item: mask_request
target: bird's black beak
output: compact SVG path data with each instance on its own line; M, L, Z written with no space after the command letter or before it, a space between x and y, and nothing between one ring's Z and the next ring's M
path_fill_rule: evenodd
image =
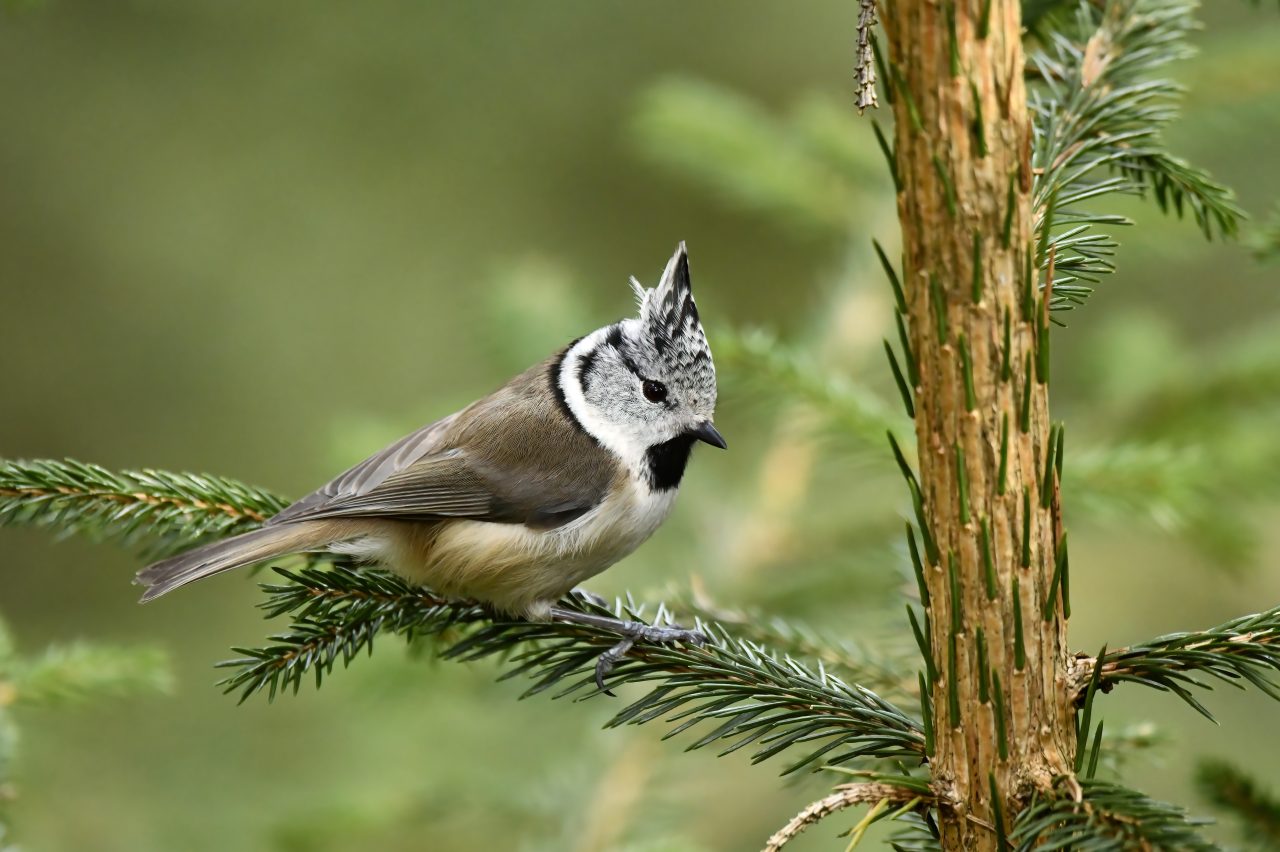
M727 443L723 437L714 426L711 421L705 421L690 433L699 440L721 449L727 449Z

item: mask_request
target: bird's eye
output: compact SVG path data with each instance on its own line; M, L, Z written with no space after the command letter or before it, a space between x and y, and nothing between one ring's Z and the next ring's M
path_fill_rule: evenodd
M643 393L646 399L653 403L659 403L664 401L667 397L668 392L667 388L663 383L652 380L644 380L642 387Z

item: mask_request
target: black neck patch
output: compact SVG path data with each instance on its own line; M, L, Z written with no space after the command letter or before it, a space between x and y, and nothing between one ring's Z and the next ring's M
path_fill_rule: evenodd
M663 491L677 488L681 481L696 437L686 434L649 447L645 453L646 474L649 484L654 490Z

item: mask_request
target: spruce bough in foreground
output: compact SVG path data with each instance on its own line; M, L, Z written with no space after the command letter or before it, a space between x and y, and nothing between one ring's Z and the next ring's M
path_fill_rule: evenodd
M504 654L512 666L504 677L527 676L535 681L525 696L557 688L554 696L594 694L593 665L601 652L616 643L616 633L588 625L494 619L484 608L470 603L449 601L390 574L335 565L279 572L286 582L266 585L267 598L261 605L269 617L289 616L293 623L263 648L237 648L242 658L221 664L232 671L222 684L242 700L263 689L271 697L313 675L319 686L339 661L348 665L383 632L408 638L439 637L446 657L465 661ZM699 623L711 638L706 647L638 646L614 668L613 682L653 684L647 695L618 712L612 724L649 722L664 717L680 722L671 735L705 721L712 726L691 747L719 744L725 753L754 745L754 759L763 760L793 747L808 746L810 750L789 767L793 770L816 762L839 763L859 757L902 758L920 754L924 741L918 722L874 693L749 640L738 639L714 623ZM175 495L170 483L183 483L181 513L167 515L153 530L172 540L185 530L202 535L212 517L234 516L244 527L260 521L252 518L286 502L268 493L215 477L152 471L114 473L75 461L0 461L0 520L15 526L52 526L104 540L143 544L135 515ZM628 602L609 610L572 596L560 603L581 612L643 620L644 609ZM668 612L660 605L649 623L665 623Z
M940 805L925 775L901 775L901 768L924 765L935 734L930 713L920 719L863 688L744 638L713 622L698 622L711 639L705 648L641 646L616 666L615 683L644 685L646 692L614 714L609 726L665 720L670 727L666 737L688 733L690 749L715 746L721 755L749 747L754 763L794 750L784 771L874 762L866 784L847 785L801 814L770 841L776 848L832 810L860 803L888 802L875 819L892 817L904 823L903 835L929 834L930 812ZM522 696L594 697L594 659L617 638L609 630L576 624L495 620L479 605L448 600L387 573L333 564L276 570L282 581L264 585L262 608L269 618L288 617L291 624L262 647L236 649L241 657L219 664L229 671L222 685L242 701L259 692L297 691L308 676L320 687L325 676L370 651L378 634L436 641L444 658L469 661L495 656L507 661L503 679L522 677L533 681ZM58 529L141 545L131 506L153 506L174 496L173 483L183 483L183 522L170 515L155 530L169 539L201 534L210 516L250 518L284 502L267 492L215 477L158 472L114 473L78 462L0 462L0 516L8 525L49 527L52 516ZM1072 670L1085 727L1097 693L1124 679L1172 690L1186 698L1186 685L1206 686L1194 678L1196 672L1253 683L1274 696L1277 688L1268 676L1279 670L1280 610L1272 610L1198 633L1180 634L1104 654L1101 670L1094 659L1082 657ZM1092 799L1058 795L1066 775L1048 791L1041 791L1008 835L1021 848L1089 830L1118 833L1136 819L1155 820L1142 829L1155 836L1192 837L1195 827L1176 811L1116 785L1092 784ZM581 611L642 620L646 609L629 601L608 610L574 596L561 603ZM661 604L654 609L652 622L663 623L669 614ZM797 627L777 630L784 641Z

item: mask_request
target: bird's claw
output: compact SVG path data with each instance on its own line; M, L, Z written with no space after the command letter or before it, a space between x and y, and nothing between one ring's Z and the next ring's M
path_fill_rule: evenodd
M604 678L612 669L617 662L622 659L635 643L635 639L631 637L625 637L611 648L600 655L595 666L595 682L600 692L611 697L617 697L606 687Z
M606 686L604 678L613 668L631 649L637 641L654 644L682 643L703 646L709 641L707 636L700 631L682 628L645 625L631 622L624 638L600 656L595 667L595 682L600 692L611 697L616 697Z

